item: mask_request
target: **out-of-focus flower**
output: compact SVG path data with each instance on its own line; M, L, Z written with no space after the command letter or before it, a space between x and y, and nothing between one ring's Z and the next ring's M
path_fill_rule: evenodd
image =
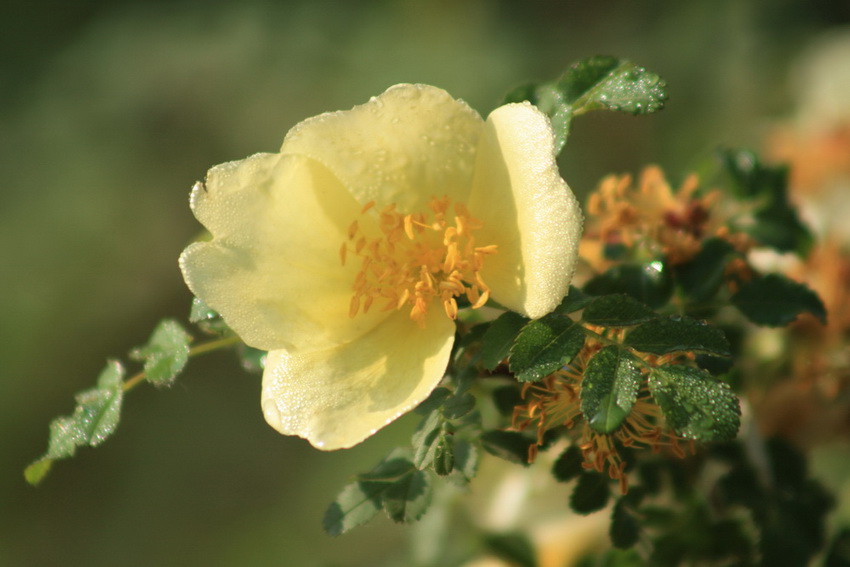
M217 312L248 345L269 351L263 378L262 406L267 422L281 433L303 436L317 447L328 450L353 446L420 403L443 377L452 347L459 300L478 308L491 298L510 309L535 319L553 310L565 295L575 264L581 229L581 213L555 162L554 136L547 118L529 103L504 105L491 113L486 122L471 108L439 89L423 85L399 85L349 111L324 114L301 122L288 133L279 153L258 155L211 168L205 183L194 187L190 203L195 216L212 233L212 240L190 245L179 260L188 287Z
M594 221L589 225L580 247L580 256L596 272L601 272L615 264L606 257L606 249L621 246L631 249L642 259L665 256L672 265L688 261L699 251L703 239L713 235L720 225L710 212L718 197L718 192L710 192L701 196L697 196L698 182L696 176L689 176L677 191L673 191L659 167L650 166L643 171L636 187L630 175L612 175L603 179L599 187L588 199L588 216Z
M797 109L792 119L776 126L767 140L765 153L770 159L790 164L790 186L794 199L801 205L805 219L820 236L837 238L842 245L850 247L850 225L846 221L850 211L850 201L846 198L850 187L850 99L847 94L850 90L850 31L839 30L823 36L806 50L798 60L793 77L797 100Z

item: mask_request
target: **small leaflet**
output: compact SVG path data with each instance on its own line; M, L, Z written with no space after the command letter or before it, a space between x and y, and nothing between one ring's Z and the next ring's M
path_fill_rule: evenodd
M171 385L176 377L184 368L188 360L191 337L176 320L166 319L161 321L154 331L146 345L135 349L129 355L135 360L143 361L146 380L158 386L166 386Z
M84 446L95 447L104 442L115 430L118 424L123 400L123 381L125 373L123 366L117 361L111 360L106 366L99 376L96 387L79 393L76 397L77 405L72 415L55 418L50 425L50 433L47 451L44 456L27 467L24 473L26 481L34 485L40 483L49 471L54 461L74 456L77 447Z

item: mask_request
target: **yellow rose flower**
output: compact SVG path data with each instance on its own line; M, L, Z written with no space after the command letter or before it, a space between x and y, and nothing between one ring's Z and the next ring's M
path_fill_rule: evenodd
M183 277L194 294L220 313L226 322L250 346L269 351L263 378L262 407L267 423L282 433L302 436L322 450L352 447L422 402L445 374L454 339L457 298L464 295L475 308L490 299L534 319L552 311L566 294L575 263L582 218L576 199L559 174L555 158L553 134L547 117L530 104L510 104L496 109L485 122L473 109L441 90L427 85L398 85L350 111L328 113L302 121L287 134L279 153L264 153L214 167L190 194L193 214L212 233L212 240L191 244L179 258Z

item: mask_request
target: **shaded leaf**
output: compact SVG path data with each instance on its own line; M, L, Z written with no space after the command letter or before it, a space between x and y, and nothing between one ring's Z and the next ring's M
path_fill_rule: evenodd
M525 534L517 532L494 534L488 534L484 536L484 544L488 551L492 554L513 566L522 567L536 567L537 564L534 547L530 539Z
M427 468L433 463L437 441L442 429L443 419L439 411L433 411L421 422L412 437L413 459L413 464L420 470Z
M511 351L510 360L510 368L520 382L537 381L552 373L571 361L584 345L585 337L582 328L567 317L555 314L551 314L531 322L520 333Z
M605 476L595 471L586 471L579 476L578 482L570 498L570 506L572 510L579 514L585 515L599 510L605 507L608 501L610 494L610 488L607 475Z
M433 458L434 472L441 476L446 476L452 473L454 469L454 438L452 433L445 426L438 437Z
M620 498L613 508L611 522L609 528L609 533L612 543L616 548L623 549L627 549L635 545L639 539L640 531L640 527L638 521L633 512L630 508L628 499L624 498Z
M689 262L678 265L674 268L676 278L683 291L692 302L706 302L713 298L724 282L726 264L729 259L736 254L734 247L726 240L719 238L709 238L704 241L698 254Z
M569 314L582 309L586 307L594 298L593 296L585 294L583 291L571 285L568 294L554 311L556 313Z
M456 440L453 447L454 465L451 473L447 478L456 484L463 485L467 484L476 476L478 468L479 456L477 448L472 444L463 440Z
M381 509L381 494L386 488L386 484L377 482L354 482L344 487L335 500L326 511L323 520L323 528L329 535L334 536L344 533L355 527L368 523Z
M429 478L423 471L416 470L407 474L388 486L382 494L383 508L390 519L399 523L410 523L416 521L424 514L431 502L432 490Z
M756 324L770 326L782 326L793 322L800 313L809 313L822 322L826 323L826 310L818 295L806 286L778 274L769 274L763 277L754 279L741 285L740 289L731 298L732 303L749 319Z
M737 434L740 424L740 407L738 399L726 383L716 379L707 371L684 365L669 365L654 368L650 371L649 386L651 393L661 409L669 426L678 434L688 439L703 441L725 441L733 439Z
M650 308L629 296L624 294L614 294L596 297L585 309L581 317L587 323L609 327L624 327L636 325L653 319L657 317L656 313Z
M520 386L514 384L499 387L492 391L493 402L500 414L504 416L511 416L515 407L523 402Z
M474 396L467 391L458 395L454 395L446 400L441 409L444 416L448 419L458 419L466 415L474 409L476 404L476 400Z
M450 389L442 386L439 386L432 391L428 398L419 404L414 411L419 414L426 415L440 408L445 402L449 398L454 394Z
M721 329L685 316L658 319L642 324L629 332L624 341L625 345L639 351L660 355L676 352L692 352L709 354L715 356L730 356L731 352L729 342Z
M520 432L496 430L483 432L481 438L482 446L488 453L506 460L526 466L529 464L528 459L528 447L536 442Z
M581 388L581 410L589 426L598 433L607 434L617 430L629 414L637 398L641 377L636 358L630 353L618 346L612 345L603 348L589 361L585 370Z
M570 445L558 458L553 466L552 473L556 480L560 482L566 482L580 475L584 470L582 466L584 459L580 448L576 445Z
M659 308L667 304L672 294L674 286L671 271L661 262L653 262L645 264L620 264L593 278L585 286L583 291L592 295L625 294L654 309Z
M423 472L416 469L411 461L404 457L400 451L395 451L368 473L360 475L356 481L346 485L326 511L323 521L324 530L330 535L338 535L369 521L383 508L390 518L396 521L414 521L422 515L430 502L431 488L427 477Z
M482 339L481 354L481 363L485 369L492 370L508 357L514 341L524 326L529 322L528 318L513 312L506 312L499 317L489 326Z

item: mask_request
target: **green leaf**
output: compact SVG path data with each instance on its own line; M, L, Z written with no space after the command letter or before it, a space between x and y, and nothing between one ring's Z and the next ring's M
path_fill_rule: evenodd
M572 510L579 514L586 515L604 508L608 501L610 494L610 487L607 477L595 471L585 471L580 476L577 484L570 498L570 506Z
M441 386L434 389L429 396L423 402L419 404L414 411L419 414L426 415L440 408L445 402L449 398L453 395L452 391L445 387Z
M448 419L458 419L466 415L474 409L476 404L476 400L474 396L467 392L454 395L446 400L441 409L444 416Z
M595 297L586 294L579 289L571 285L568 294L554 311L554 313L560 313L566 315L585 308Z
M770 204L756 211L753 216L754 223L746 227L748 233L756 239L760 244L771 247L780 252L794 252L804 257L810 250L814 243L814 238L811 232L801 220L797 211L790 203L782 202Z
M567 482L580 475L585 470L582 466L584 459L580 448L576 445L570 445L558 458L554 464L552 469L552 473L556 480L560 482Z
M430 504L432 495L432 490L429 478L423 471L415 470L388 486L382 494L383 508L390 519L398 523L411 523L421 518Z
M720 152L721 160L733 181L732 187L740 198L756 202L757 206L752 219L738 228L751 234L760 243L784 252L793 251L804 256L811 247L814 241L812 234L802 222L796 209L788 199L788 178L789 168L785 165L768 167L763 165L754 152L747 150L727 150Z
M355 527L368 523L381 509L381 494L386 488L386 484L377 482L354 482L344 487L335 500L326 511L323 520L323 528L329 535L334 536L344 533Z
M662 108L667 98L665 82L657 75L631 62L607 56L596 56L584 60L570 67L558 82L558 87L567 103L571 104L575 115L594 110L606 110L619 111L635 114L644 114L654 112Z
M618 346L613 345L602 348L587 364L581 388L581 410L590 428L601 434L608 434L617 430L628 416L637 398L641 377L636 358L630 353Z
M118 425L123 398L123 387L124 369L118 361L109 361L99 377L95 388L77 394L76 399L77 405L72 415L57 418L51 422L48 449L44 456L27 467L24 472L25 479L32 484L37 484L46 476L55 460L67 458L74 455L77 447L86 446L95 447L104 442L114 431Z
M718 151L719 157L723 166L733 180L732 188L736 190L738 196L744 198L751 199L761 196L773 196L780 195L785 191L787 174L784 168L767 168L762 165L757 155L752 150L730 149Z
M516 406L522 404L523 400L521 392L521 387L515 383L495 388L492 393L493 401L499 413L503 416L511 416Z
M520 382L530 382L539 380L552 373L571 361L581 349L585 340L583 329L566 316L551 314L534 321L524 327L512 348L509 362L512 371Z
M611 523L609 527L609 533L613 546L620 549L627 549L635 545L639 539L640 531L640 527L637 519L629 506L630 502L625 498L620 498L614 506L612 513Z
M528 318L513 312L507 312L498 317L489 327L482 338L481 357L481 363L485 369L491 371L497 367L509 354L514 341L524 326L529 322Z
M427 475L416 469L411 461L401 455L400 451L395 451L380 463L370 472L360 475L356 481L346 485L326 511L323 522L324 529L330 536L338 535L369 521L383 508L391 519L404 522L413 521L421 517L431 500L431 488Z
M684 365L668 365L654 368L650 371L649 386L651 393L661 409L669 426L678 434L685 438L701 441L725 441L733 439L737 434L740 424L740 408L739 401L727 384L716 379L707 371Z
M490 553L512 566L521 567L537 567L537 562L535 556L535 551L532 542L525 534L518 532L510 532L512 533L492 534L488 534L484 536L484 542L485 546Z
M660 355L677 352L692 352L703 353L715 356L730 356L730 345L722 330L707 323L683 316L653 320L643 324L631 330L624 340L624 344L639 351Z
M171 384L184 367L188 360L191 337L176 320L166 319L159 323L145 346L134 349L130 354L131 358L144 362L145 379L158 386L166 386Z
M756 324L770 326L782 326L793 322L800 313L809 313L825 324L826 320L826 309L817 294L803 284L795 282L779 274L769 274L763 277L754 279L742 285L738 291L731 298L732 303L749 319Z
M619 264L590 280L584 287L585 292L592 295L625 294L652 308L657 309L667 304L673 292L673 285L672 272L660 261L643 264Z
M412 436L413 458L413 464L420 470L427 468L433 463L436 446L444 421L439 411L433 411L422 421Z
M197 297L193 297L192 303L189 316L189 322L196 325L205 332L212 334L222 334L230 329L223 320L218 312L212 309Z
M437 440L433 460L434 472L441 476L446 476L452 473L454 469L454 437L452 433L445 424Z
M633 114L645 114L661 109L666 99L665 84L657 75L628 61L605 56L596 56L581 61L571 66L558 81L534 85L524 85L510 92L505 99L506 103L528 100L549 116L555 134L556 152L560 152L567 140L573 117L593 110L606 110L627 112Z
M34 486L38 485L46 476L52 467L54 460L44 457L27 466L24 472L24 476L27 483Z
M690 261L675 267L674 272L677 281L688 298L694 302L705 302L711 300L720 288L724 281L727 261L736 254L734 247L726 240L719 238L710 238L705 240L699 253Z
M528 450L529 446L536 443L536 441L519 432L497 430L485 431L481 436L482 447L489 453L503 459L526 466L529 464L528 459Z
M647 306L624 294L614 294L596 297L585 309L581 317L587 323L609 327L624 327L636 325L653 319L657 317L655 312Z
M479 456L477 448L468 441L460 440L455 440L453 449L454 463L453 469L448 479L455 483L462 486L467 484L476 476L478 468Z

